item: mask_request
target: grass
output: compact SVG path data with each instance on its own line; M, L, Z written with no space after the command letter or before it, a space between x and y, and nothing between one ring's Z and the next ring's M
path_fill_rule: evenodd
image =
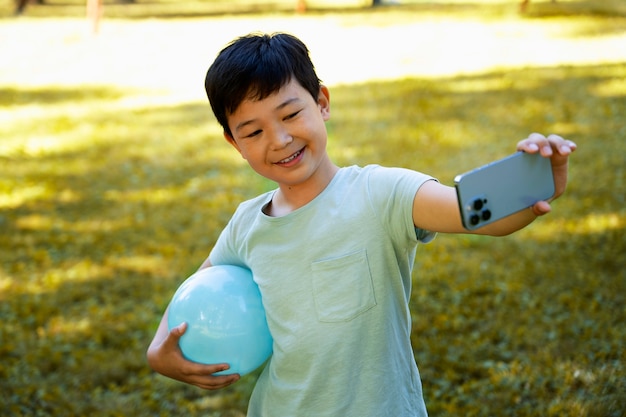
M67 50L97 43L60 31L60 43L49 42L38 58L47 70L29 69L18 61L0 66L0 153L0 416L136 416L175 415L242 416L256 375L251 375L226 390L208 393L153 374L143 356L163 310L178 285L202 262L237 203L273 186L253 175L223 139L196 87L166 77L134 78L134 63L97 85L84 72L67 75L55 70L55 54L75 63L77 58ZM554 203L554 212L513 236L500 239L442 235L418 252L411 307L414 321L413 345L422 376L427 405L432 416L626 416L624 353L626 349L626 267L624 161L626 153L626 62L490 67L457 74L409 75L350 83L340 76L331 88L333 111L329 126L329 152L340 165L373 163L409 167L431 173L449 184L455 174L512 152L515 141L534 131L561 133L580 144L571 164L571 181L566 195ZM499 2L482 8L529 31L567 25L569 35L583 49L589 39L610 39L626 29L622 12L585 14L591 2L562 2L561 7L537 1L528 16L507 15ZM392 22L424 22L439 13L434 5L384 9L382 21L370 12L317 13L295 23L336 21L346 25L345 34L365 18L386 28ZM443 23L450 30L461 20L491 23L473 7L449 3ZM18 22L0 21L12 30L70 25L77 22L39 17ZM156 20L139 27L153 34L178 22ZM219 28L242 20L213 17L206 21ZM158 43L172 53L177 42L162 37ZM188 31L194 23L180 20ZM129 35L125 25L115 28Z

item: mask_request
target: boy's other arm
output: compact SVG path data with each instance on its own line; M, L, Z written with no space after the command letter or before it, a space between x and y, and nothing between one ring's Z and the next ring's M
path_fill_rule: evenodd
M239 374L213 376L214 373L228 369L228 364L200 364L185 359L179 347L179 340L187 328L186 323L182 323L170 331L168 329L168 307L164 314L154 337L147 351L147 359L151 368L164 376L205 389L212 390L223 388L239 380ZM207 260L201 268L210 266Z
M550 202L557 198L564 192L567 181L567 168L569 155L576 149L576 144L556 135L544 136L540 134L534 133L518 143L517 150L533 153L539 152L543 157L551 158L551 162L555 186L555 195L548 201L540 201L533 205L530 209L521 211L498 221L472 231L465 229L462 225L460 213L455 189L433 181L429 181L423 184L417 192L413 204L413 219L416 226L429 231L445 233L471 233L498 236L504 236L521 229L529 224L538 216L546 214L551 211Z

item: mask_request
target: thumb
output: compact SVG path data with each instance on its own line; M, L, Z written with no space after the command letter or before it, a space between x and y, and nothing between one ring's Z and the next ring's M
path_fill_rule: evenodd
M534 215L539 216L545 215L551 211L551 208L549 203L545 201L539 201L532 206L531 209Z
M167 342L169 343L173 343L178 344L179 339L180 339L187 329L187 324L188 323L184 322L179 325L173 328L172 328L167 337Z

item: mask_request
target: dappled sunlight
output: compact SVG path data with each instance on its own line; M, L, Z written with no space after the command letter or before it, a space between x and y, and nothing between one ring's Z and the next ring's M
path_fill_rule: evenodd
M13 280L11 277L5 276L4 275L3 271L0 271L0 294L6 294L10 288L13 284ZM0 295L0 299L2 298Z
M122 97L109 97L117 92L116 87L102 88L90 88L77 86L73 88L27 88L22 94L32 97L32 102L21 103L18 98L21 93L13 93L16 97L14 103L6 103L4 109L0 108L0 121L5 125L11 123L17 124L27 122L52 120L63 116L75 118L80 118L97 114L112 114L142 109L148 109L180 104L180 101L163 91L153 90L130 90L125 93L119 93ZM37 95L55 94L59 100L50 102L36 100ZM73 93L80 90L84 90L82 98L77 98Z
M553 240L555 236L565 234L573 238L583 238L588 235L599 235L610 232L617 232L626 229L626 212L612 212L610 213L591 213L583 217L551 219L544 221L540 219L536 221L541 223L522 232L525 237L534 240L549 241ZM547 215L550 217L555 215Z
M499 414L510 416L615 415L624 408L624 371L620 358L624 341L624 252L624 156L626 140L626 15L608 16L588 0L533 0L528 15L520 16L517 2L502 0L409 1L375 10L316 11L302 15L287 13L200 16L196 11L210 3L225 9L233 0L194 1L181 7L173 0L109 5L98 36L89 33L79 0L61 4L51 0L44 5L31 4L33 14L72 8L75 18L27 17L0 21L3 56L0 62L0 271L0 391L7 393L9 414L117 416L133 410L138 417L166 414L242 416L257 375L248 376L226 390L209 393L152 374L145 363L145 350L175 289L202 264L238 204L276 186L258 177L225 139L203 92L204 73L220 49L235 37L255 30L292 32L307 42L321 79L331 87L332 117L327 124L330 156L340 165L373 163L417 169L451 185L455 175L514 152L516 142L532 131L562 134L580 144L570 163L571 180L565 195L553 204L553 212L514 235L500 239L471 235L441 235L432 243L418 248L411 300L412 338L430 414L445 416ZM114 19L110 16L147 17L152 7L162 7L167 19Z
M161 273L168 266L168 262L166 258L159 254L154 255L141 255L116 257L107 259L106 263L112 267L125 270L148 275L155 276Z
M177 188L163 189L165 188L150 188L150 189L130 191L124 191L116 190L108 191L104 196L105 199L113 203L121 203L125 204L132 203L143 202L151 204L156 204L174 201L179 198L180 190Z
M39 337L42 338L53 337L65 334L88 334L92 332L93 318L90 314L85 316L68 318L64 317L54 317L50 320L46 329L42 327L38 328L37 332Z
M540 88L543 82L541 79L526 79L521 82L517 81L515 82L509 77L480 76L482 77L467 77L453 78L447 81L444 88L452 92L465 93L471 93L497 91L526 90L534 90Z
M120 229L133 226L133 218L103 219L98 218L85 220L81 219L66 220L53 216L47 216L36 214L31 215L22 217L16 220L15 226L20 230L37 231L71 231L74 233L113 232Z
M558 132L558 134L564 137L572 137L576 135L580 134L580 127L577 123L573 122L566 122L556 121L553 125L553 132Z
M626 97L626 78L617 78L615 79L606 80L591 88L591 93L599 97Z
M69 265L65 265L57 267L49 267L37 272L31 272L28 274L19 274L20 278L8 276L3 278L3 285L6 291L0 292L0 299L6 301L11 297L27 294L32 295L42 295L55 293L62 286L83 283L89 281L112 278L113 274L113 270L108 266L97 264L88 259L76 259ZM52 261L50 254L42 250L31 257L31 261L51 265ZM32 269L32 265L24 265L19 268L23 270Z
M88 131L74 132L70 135L32 135L16 137L12 140L8 137L0 146L0 155L7 156L21 155L34 157L46 155L60 154L73 151L78 151L82 149L93 145L93 141L85 142L84 138L91 133L91 128L87 127ZM62 136L69 137L67 140L62 140Z
M43 103L11 107L7 110L0 109L0 130L3 134L3 139L0 143L0 157L24 156L37 157L78 153L92 149L95 145L102 146L127 141L128 126L134 115L149 115L171 108L178 108L181 104L176 100L168 99L168 95L160 96L148 91L144 96L110 99L100 96L99 90L94 90L94 98L86 103L75 102L47 104ZM188 124L187 135L209 137L213 136L222 137L222 130L212 118L208 104L203 103L196 106L204 112L198 116L204 119L202 124ZM166 135L176 121L169 122L155 115L154 119L145 117L144 136ZM161 147L151 148L142 147L141 152L145 155L157 153L165 147L176 147L174 140L168 142L164 141ZM134 141L141 141L147 138L135 134ZM195 116L199 111L189 116Z
M597 214L591 214L582 219L577 222L576 226L572 225L570 230L575 228L584 232L591 233L601 233L613 230L622 229L626 228L626 216L622 213L615 213L601 214L595 213Z
M36 185L22 185L13 189L4 191L5 192L0 193L0 208L15 208L28 202L40 199L46 196L50 193L44 185L38 184Z

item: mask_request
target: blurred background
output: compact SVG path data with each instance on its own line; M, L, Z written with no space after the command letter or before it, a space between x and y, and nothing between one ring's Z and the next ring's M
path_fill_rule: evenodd
M202 90L205 72L220 49L233 38L254 31L290 31L308 44L320 78L330 87L332 111L328 127L330 156L340 165L379 163L424 171L451 185L455 175L514 152L516 142L534 131L559 134L579 143L570 165L571 178L566 194L554 204L554 212L509 238L442 235L418 249L412 299L414 353L422 376L427 407L433 416L625 416L626 282L625 198L626 112L626 3L622 0L491 0L405 1L105 0L103 4L73 0L32 0L27 3L0 0L0 416L243 416L257 372L225 390L208 393L152 373L145 362L145 352L167 303L180 283L201 265L238 203L275 186L257 177L225 142Z

